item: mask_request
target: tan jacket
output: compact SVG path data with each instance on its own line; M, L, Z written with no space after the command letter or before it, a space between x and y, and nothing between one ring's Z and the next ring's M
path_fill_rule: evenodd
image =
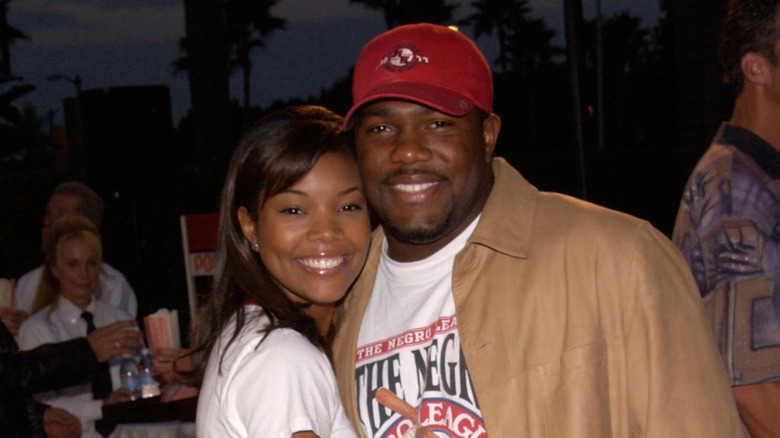
M540 193L502 159L494 159L496 182L475 232L455 260L452 283L462 345L489 437L732 437L747 436L738 416L726 375L703 315L699 293L683 259L671 242L646 222L558 194ZM345 304L333 353L340 393L347 413L361 436L355 389L355 360L357 336L374 281L383 235L381 229L376 232L367 264Z

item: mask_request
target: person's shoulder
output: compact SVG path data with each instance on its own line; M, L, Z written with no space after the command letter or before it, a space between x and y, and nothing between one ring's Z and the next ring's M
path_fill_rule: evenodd
M121 271L120 271L109 264L105 262L102 265L101 275L108 279L112 279L116 281L122 281L122 280L126 281L124 276Z
M22 326L27 323L32 324L39 324L44 323L48 320L49 316L52 312L53 305L50 304L34 313L27 318L22 324Z
M16 283L16 291L26 290L37 290L38 286L40 282L43 270L43 266L42 265L33 269L19 277Z
M33 348L38 340L37 339L40 335L40 333L44 333L49 329L50 323L49 317L52 306L49 305L35 313L23 321L19 328L19 342L20 348L25 349Z
M36 267L19 277L18 282L27 281L29 281L38 278L42 275L43 269L43 265L41 265Z
M709 146L699 159L690 174L686 186L689 190L695 186L700 185L704 182L710 185L714 183L720 184L718 180L723 181L731 178L735 162L742 154L739 149L732 145L716 142Z
M249 378L253 382L272 380L285 376L301 380L318 379L325 368L330 366L326 356L315 346L300 334L292 329L282 328L277 328L266 334L260 334L255 330L242 330L242 334L225 350L221 360L221 371L228 380L235 381L242 381ZM263 370L260 375L256 370Z
M109 303L96 299L95 304L96 308L101 312L105 314L111 319L115 321L134 319L127 312L121 309L115 307Z
M540 192L538 200L537 220L546 222L552 220L565 223L569 226L576 227L594 227L598 229L605 229L615 231L614 227L627 230L634 230L642 226L646 221L626 213L622 212L564 194L552 192Z
M327 362L325 354L300 333L290 328L277 328L267 333L261 341L259 336L256 342L248 341L245 360L253 361L255 360L264 361L270 370L284 371L288 373L296 373L296 370L312 368L317 362Z
M277 328L268 333L263 342L265 344L262 348L272 349L274 354L282 354L284 357L297 358L301 360L320 358L322 353L319 349L300 333L290 328Z

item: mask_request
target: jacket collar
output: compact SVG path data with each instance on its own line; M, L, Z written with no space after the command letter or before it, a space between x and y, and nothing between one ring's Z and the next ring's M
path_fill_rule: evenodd
M502 158L494 158L493 167L495 182L482 213L481 219L472 235L469 239L469 243L482 245L512 257L524 258L528 256L533 228L534 215L537 204L538 190L526 180Z

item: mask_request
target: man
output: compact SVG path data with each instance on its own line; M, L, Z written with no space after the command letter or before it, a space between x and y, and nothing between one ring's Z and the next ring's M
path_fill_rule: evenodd
M104 211L104 204L99 195L83 183L75 181L60 183L47 203L41 233L42 242L46 242L46 237L50 228L55 221L66 214L75 214L85 216L99 227L102 223ZM16 336L20 325L34 310L35 300L43 271L43 266L39 266L21 277L17 281L15 289L15 309L9 308L0 308L0 317L11 332ZM99 278L101 294L100 300L129 313L132 317L136 317L137 307L137 301L133 290L122 273L106 263L104 263Z
M780 436L780 240L780 0L741 0L729 2L721 30L719 56L725 70L724 78L736 96L733 112L729 121L722 124L712 143L695 168L684 190L672 238L682 251L694 274L725 363L741 417L754 436Z
M398 27L372 40L363 50L354 70L353 105L344 122L353 131L366 195L383 226L376 230L367 263L344 305L334 349L334 361L345 410L362 437L401 437L415 422L379 405L373 394L383 386L418 409L419 422L446 437L495 437L736 437L745 435L689 270L673 244L646 222L561 195L539 192L502 159L492 157L502 121L492 111L493 93L491 71L477 47L458 31L422 24Z
M37 402L31 397L33 392L55 389L87 381L93 377L99 364L118 354L133 354L136 346L143 340L139 330L127 330L138 326L135 321L120 321L113 324L97 329L87 336L64 342L44 345L32 350L20 352L13 337L4 325L0 324L0 425L0 437L81 437L81 427L78 418L64 410Z

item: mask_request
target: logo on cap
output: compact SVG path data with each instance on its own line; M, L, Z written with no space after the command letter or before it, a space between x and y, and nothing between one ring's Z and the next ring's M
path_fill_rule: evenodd
M429 61L428 57L421 54L419 49L412 45L397 45L390 49L384 57L380 61L376 69L383 67L388 71L393 72L398 72L407 71L419 64L427 64Z

